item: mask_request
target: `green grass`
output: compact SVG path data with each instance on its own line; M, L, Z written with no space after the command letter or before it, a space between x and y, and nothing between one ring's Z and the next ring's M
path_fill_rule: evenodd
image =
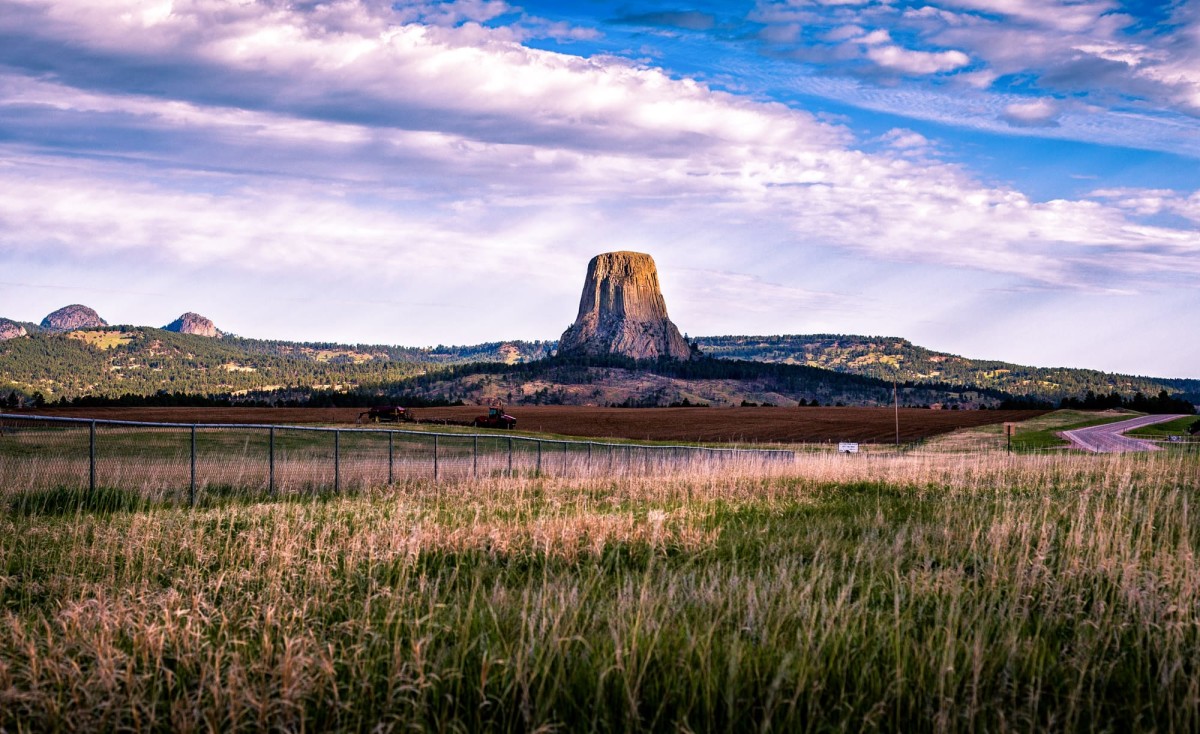
M82 511L66 498L30 500L44 511L0 513L0 731L378 730L500 731L1194 731L1200 728L1200 585L1198 457L1158 454L1149 456L844 457L808 456L787 470L576 479L519 478L405 483L391 490L281 502L226 502L193 511L167 504L128 508L118 500Z
M97 487L94 491L80 488L59 486L40 490L31 490L8 496L8 511L15 516L47 515L51 516L74 515L85 513L109 514L119 512L134 512L151 508L153 503L137 492L124 489L108 487Z
M1200 422L1200 416L1193 415L1180 418L1171 421L1142 427L1129 432L1130 436L1149 438L1164 438L1171 435L1177 435L1187 437L1191 435L1188 430L1191 426Z
M1105 415L1101 416L1093 412L1070 410L1060 410L1019 424L1011 440L1012 450L1019 452L1038 451L1067 447L1069 443L1057 435L1059 432L1116 422L1135 417L1135 414Z

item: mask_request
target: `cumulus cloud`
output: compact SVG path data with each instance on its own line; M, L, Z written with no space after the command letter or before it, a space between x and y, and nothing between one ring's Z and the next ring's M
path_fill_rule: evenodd
M1003 110L1002 118L1011 125L1019 127L1053 127L1058 125L1057 118L1060 113L1060 105L1053 99L1039 99L1034 101L1024 102L1017 102L1007 105Z
M902 150L923 150L931 146L931 142L924 136L912 130L897 128L893 128L881 136L881 140L889 147Z
M867 57L881 66L910 74L931 74L955 70L969 64L971 59L965 54L956 50L929 52L906 49L895 45L885 45L868 48Z
M1196 223L1200 224L1200 190L1188 194L1169 189L1116 188L1114 189L1100 189L1088 194L1092 198L1106 200L1114 206L1141 216L1150 216L1165 213L1174 214Z
M513 12L514 8L502 0L452 0L448 2L399 2L393 6L402 20L417 21L430 24L455 26L466 22L484 23L507 13Z

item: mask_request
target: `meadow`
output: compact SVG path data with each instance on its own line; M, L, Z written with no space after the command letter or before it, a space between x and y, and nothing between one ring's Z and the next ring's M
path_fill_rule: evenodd
M1200 728L1200 524L1195 521L1200 469L1196 455L1164 452L1120 457L925 453L889 455L799 454L795 462L663 466L652 472L401 479L396 485L276 498L213 494L194 510L127 487L105 487L94 493L6 485L0 494L0 731L475 730L528 731L732 730L843 731L1194 731Z

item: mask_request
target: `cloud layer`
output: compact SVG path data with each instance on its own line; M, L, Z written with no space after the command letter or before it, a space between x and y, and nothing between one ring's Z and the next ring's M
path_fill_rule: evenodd
M573 290L576 264L604 249L652 249L661 262L724 274L678 293L700 315L711 291L740 293L748 313L840 301L828 285L771 275L804 263L852 273L856 261L958 270L1012 283L1087 293L1138 292L1200 275L1196 192L1107 187L1083 196L1041 199L942 160L934 140L902 127L870 139L791 105L730 91L617 55L584 56L534 47L530 39L594 39L598 29L481 0L394 6L349 0L314 6L196 0L152 4L122 0L78 4L0 0L0 256L24 262L55 258L83 264L129 260L170 269L217 268L255 278L283 271L409 286L416 301L437 302L437 282L488 283L498 272L525 273L531 306ZM1067 92L1074 63L1125 59L1127 92L1189 110L1190 66L1159 50L1172 39L1124 40L1128 22L1103 3L1055 5L1042 16L1029 3L986 4L957 0L908 10L886 3L762 4L753 15L775 41L806 36L820 19L823 43L865 73L946 78L1038 70L1038 85ZM1036 129L1060 124L1065 106L1054 94L1014 98L992 115L1002 125ZM704 33L721 28L717 17L683 11L629 16L620 21ZM998 24L1034 33L1022 66L995 36ZM1070 53L1048 42L1051 37L1073 39Z

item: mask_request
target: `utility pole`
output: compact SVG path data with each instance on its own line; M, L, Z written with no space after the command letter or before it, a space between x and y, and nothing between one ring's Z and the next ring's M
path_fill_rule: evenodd
M894 416L895 414L895 441L897 448L900 444L899 412L898 409L898 391L896 375L894 373L893 378Z

